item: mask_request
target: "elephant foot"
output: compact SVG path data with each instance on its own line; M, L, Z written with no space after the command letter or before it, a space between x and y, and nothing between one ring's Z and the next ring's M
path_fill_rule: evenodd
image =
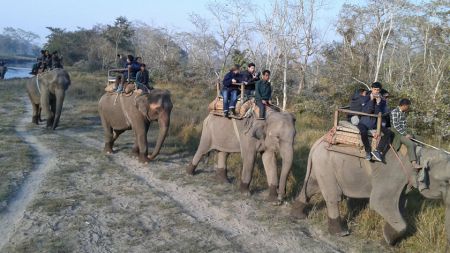
M239 189L240 193L246 195L246 196L250 196L249 183L245 183L241 182L240 184L240 188Z
M147 164L151 161L147 156L147 154L139 154L139 162L146 164Z
M336 218L337 219L328 218L328 229L330 234L332 234L340 236L345 236L349 235L349 231L343 227L341 221L340 217Z
M33 116L32 119L32 123L36 124L37 126L39 124L38 117L37 116Z
M112 145L109 143L105 143L104 152L107 154L112 154L113 152Z
M277 186L271 185L269 187L269 194L267 198L267 201L272 202L276 202L278 199Z
M139 157L139 149L134 147L133 148L131 152L131 156L134 157Z
M217 182L225 184L229 184L230 183L227 177L227 172L225 168L217 168L215 177Z
M397 232L389 223L385 223L383 230L383 235L386 242L387 243L392 246L392 245L396 244L403 234L403 231Z
M293 218L300 219L305 219L307 216L304 210L306 206L306 204L300 201L295 201L292 205L291 212L290 210L290 214Z
M189 175L194 175L195 173L196 166L191 163L190 163L186 169L186 173Z
M47 119L46 126L48 128L53 128L53 119L51 118L52 119Z

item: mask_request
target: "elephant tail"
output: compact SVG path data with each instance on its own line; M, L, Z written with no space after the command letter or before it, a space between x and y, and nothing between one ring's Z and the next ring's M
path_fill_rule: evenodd
M311 197L308 193L308 184L310 180L312 171L312 164L313 166L312 158L315 148L323 141L324 137L321 137L319 140L314 143L310 150L308 157L307 165L307 169L305 177L304 184L301 194L303 194L304 195L300 197L305 200L304 201L308 202L310 197Z

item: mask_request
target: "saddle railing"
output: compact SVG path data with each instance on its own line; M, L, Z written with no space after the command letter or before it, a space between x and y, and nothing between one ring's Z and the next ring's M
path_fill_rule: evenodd
M339 115L340 111L342 113L355 115L364 116L373 117L377 118L377 123L376 134L377 136L381 136L381 131L382 117L382 113L380 112L377 114L370 114L357 111L353 111L346 108L350 108L347 106L346 107L342 107L338 108L335 110L334 121L334 127L337 128L339 120Z
M115 77L110 74L113 72L117 72L122 73L124 71L128 71L128 77L127 82L131 81L130 80L130 69L128 68L118 68L116 69L109 69L108 72L108 82L110 82L115 81Z
M244 83L233 83L235 84L231 84L234 85L239 86L240 84L240 93L241 91L240 98L242 103L244 100L244 93L245 87ZM216 87L217 97L221 96L220 95L220 82L219 79L216 83Z

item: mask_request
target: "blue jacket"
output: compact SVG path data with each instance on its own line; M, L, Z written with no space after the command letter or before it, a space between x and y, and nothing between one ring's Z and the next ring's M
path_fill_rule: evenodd
M136 77L137 72L140 70L140 64L135 61L134 61L130 63L126 62L124 67L127 68L128 68L129 64L131 66L130 75L130 79L133 79L133 81ZM124 78L127 79L128 77L128 71L124 71Z
M239 73L235 74L233 71L229 71L224 77L223 82L223 88L226 89L239 89L240 87L240 86L232 84L232 79L234 79L238 82L240 82L240 78L241 78Z
M365 98L364 96L364 105L362 109L362 112L370 114L378 114L379 112L383 113L387 112L387 105L385 100L383 98L380 103L380 104L377 105L375 100L370 100L370 96L366 96ZM375 117L362 116L359 123L364 125L369 129L376 129L377 122L377 118Z

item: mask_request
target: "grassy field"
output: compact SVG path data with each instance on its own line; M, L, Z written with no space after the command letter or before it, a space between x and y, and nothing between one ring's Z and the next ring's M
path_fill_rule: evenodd
M208 113L207 104L215 97L215 87L187 87L181 84L163 84L159 83L154 87L166 89L171 91L174 108L172 112L169 136L165 144L165 148L170 147L170 152L177 153L181 152L193 155L196 150L200 138L202 121ZM25 94L22 87L18 81L5 81L0 83L0 93L4 106L2 110L9 115L13 115L1 121L0 138L0 147L3 151L0 155L1 178L0 183L0 203L9 197L32 164L32 152L26 144L21 143L20 138L15 135L14 124L23 107L19 106L14 106L14 102L8 103L11 99L19 97ZM405 216L409 224L408 237L402 241L393 250L397 252L428 252L432 251L441 252L445 251L444 207L441 201L434 201L424 200L416 191L408 195L408 205ZM332 125L331 118L322 118L306 113L296 115L296 127L297 133L295 145L295 154L292 172L289 176L287 191L288 201L292 200L297 194L301 187L306 169L306 163L310 147L314 141L325 133ZM105 73L88 74L69 69L74 84L69 89L67 95L68 99L79 100L83 102L79 111L89 117L96 115L97 108L96 104L103 92L105 81ZM342 215L347 221L353 236L359 240L382 241L382 226L384 222L380 216L366 207L355 213L350 213L343 202L341 205ZM326 231L326 210L321 196L317 196L308 219ZM251 190L267 189L265 174L260 161L255 167ZM241 164L239 154L230 155L228 166L231 170L231 177L239 179ZM72 204L63 199L59 202L43 203L36 204L35 208L44 208L50 212ZM81 122L82 126L88 128L93 121L86 117L86 123ZM16 143L17 148L13 151L6 148L12 143ZM108 203L108 198L99 200L103 206ZM209 159L209 166L213 166L214 159ZM66 124L70 124L71 119L65 118ZM7 88L15 83L14 89ZM233 183L237 185L239 181L234 179ZM65 106L64 110L71 110Z

